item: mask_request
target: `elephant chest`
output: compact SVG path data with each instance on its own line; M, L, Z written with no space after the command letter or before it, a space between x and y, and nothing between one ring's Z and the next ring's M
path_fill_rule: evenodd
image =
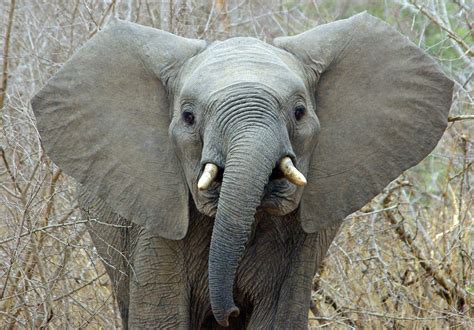
M257 217L254 228L246 246L245 252L239 264L235 286L236 291L246 294L255 293L263 293L268 290L265 286L273 286L285 273L295 253L305 241L307 235L302 231L296 218L292 216L286 217ZM203 281L207 284L207 274L209 247L212 233L213 219L198 216L193 218L190 230L185 240L176 243L180 248L183 260L183 275L191 282L199 283Z
M234 288L234 298L241 311L243 322L251 316L263 324L268 322L263 320L275 314L282 299L290 305L304 306L309 305L309 298L311 287L311 280L316 268L317 261L315 248L317 235L305 235L294 216L257 218L255 226L237 270ZM142 233L134 252L135 277L142 287L148 287L147 294L153 294L150 300L164 305L171 304L178 306L184 314L191 313L187 322L195 326L204 324L208 320L212 320L208 283L208 256L213 224L213 219L195 214L191 221L189 232L183 241L170 241L155 237L147 237L146 233ZM304 294L296 296L291 293L303 288Z
M134 225L110 212L103 211L96 213L91 209L83 214L102 221L91 221L88 228L98 252L101 256L111 278L119 305L130 326L144 327L160 325L176 328L198 328L205 325L214 326L209 298L208 279L208 263L209 247L214 223L212 219L193 211L188 234L183 240L177 241L167 240L151 234L139 226ZM305 323L311 290L311 282L316 268L324 256L337 230L337 227L313 234L304 234L298 221L294 215L284 217L257 217L252 233L237 271L234 289L235 302L241 310L240 324L234 324L236 328L252 325L257 328L277 322L278 317L282 320ZM123 223L123 226L111 226L107 223ZM293 319L298 315L303 316L300 321Z

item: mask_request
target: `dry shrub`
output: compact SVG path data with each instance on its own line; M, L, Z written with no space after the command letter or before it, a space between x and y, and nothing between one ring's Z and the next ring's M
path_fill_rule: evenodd
M472 273L472 166L473 162L472 135L472 74L474 66L472 58L472 4L464 1L346 1L254 1L244 0L203 2L183 0L167 1L55 0L4 1L0 5L3 19L1 46L3 51L0 102L2 108L0 144L0 324L2 328L34 328L38 327L65 328L120 328L120 321L106 274L98 256L92 245L77 207L74 182L49 160L41 148L29 99L78 47L97 32L113 14L125 19L160 28L185 36L213 40L234 36L252 36L268 41L277 36L298 33L318 24L349 16L364 9L389 22L436 58L456 84L450 124L438 147L418 166L408 171L362 210L347 219L314 283L314 302L309 313L309 326L352 327L473 328L472 296L474 288Z

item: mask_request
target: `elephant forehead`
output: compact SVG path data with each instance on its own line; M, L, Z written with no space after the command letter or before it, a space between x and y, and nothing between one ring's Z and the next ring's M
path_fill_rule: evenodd
M276 48L259 40L252 38L233 38L225 41L215 43L209 46L200 58L200 65L207 66L215 66L224 65L227 63L237 64L235 63L244 63L248 62L278 65L285 65L285 61L282 57L283 53Z
M296 73L294 68L296 65L290 55L279 49L253 38L235 38L213 44L195 59L192 69L184 85L184 91L204 97L208 93L215 93L237 84L257 84L266 86L283 96L293 93L297 90L304 88L304 84L300 76Z

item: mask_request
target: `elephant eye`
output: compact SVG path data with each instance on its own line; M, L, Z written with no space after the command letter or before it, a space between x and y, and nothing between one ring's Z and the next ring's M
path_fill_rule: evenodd
M295 107L294 112L295 119L298 121L302 119L304 116L306 112L306 108L302 105L299 105Z
M195 117L193 113L189 111L184 111L182 114L183 121L188 125L193 125L195 121Z

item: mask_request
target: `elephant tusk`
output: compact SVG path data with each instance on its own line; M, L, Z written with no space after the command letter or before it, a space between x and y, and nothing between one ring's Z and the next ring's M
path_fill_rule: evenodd
M285 157L281 159L279 167L281 171L282 171L284 175L289 181L298 186L305 186L307 183L307 181L303 174L294 166L292 161L289 157Z
M216 177L218 172L218 168L215 164L209 163L207 163L199 180L197 185L199 190L207 190Z

